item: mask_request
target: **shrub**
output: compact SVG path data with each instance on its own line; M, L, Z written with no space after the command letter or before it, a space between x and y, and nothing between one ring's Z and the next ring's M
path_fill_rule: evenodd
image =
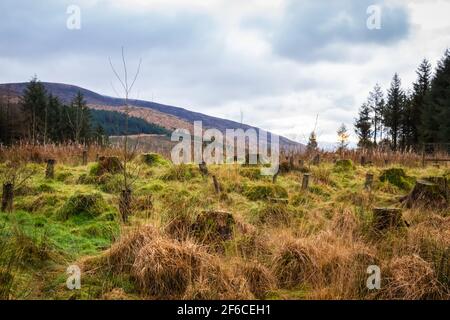
M292 288L310 281L319 273L319 266L316 260L316 251L309 245L307 245L297 240L291 240L281 245L278 251L274 256L273 261L273 271L278 280L279 285L284 288Z

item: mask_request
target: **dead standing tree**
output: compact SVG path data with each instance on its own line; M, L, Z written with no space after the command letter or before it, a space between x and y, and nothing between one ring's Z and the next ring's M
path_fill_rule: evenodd
M109 59L110 66L115 76L119 82L123 91L123 95L125 103L124 113L125 115L125 126L123 144L123 162L122 166L123 180L123 186L119 200L119 209L123 222L127 222L132 210L132 192L131 187L134 181L130 181L129 167L129 163L132 157L133 157L138 145L138 141L136 141L132 151L130 152L128 144L128 121L130 112L129 103L129 97L140 71L142 59L140 60L132 81L130 85L129 81L127 64L124 53L124 49L122 46L121 54L123 69L123 78L119 75L110 58ZM119 97L120 96L117 92L113 86L113 89Z

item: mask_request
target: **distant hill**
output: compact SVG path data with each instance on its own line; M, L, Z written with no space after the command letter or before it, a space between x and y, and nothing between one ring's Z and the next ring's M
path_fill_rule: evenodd
M177 128L190 128L194 121L202 121L204 128L215 128L223 132L227 129L236 129L240 128L246 130L250 128L259 129L252 126L221 118L206 115L201 113L190 111L186 109L142 100L128 100L133 107L133 112L129 115L140 118L170 130ZM42 82L48 91L59 98L66 103L70 102L79 90L83 94L90 108L104 110L123 112L124 99L116 98L102 95L97 93L77 86L57 83ZM0 84L0 93L7 89L15 95L21 95L27 84L28 83L13 83L9 84ZM280 137L280 145L285 148L290 148L303 149L304 145L301 144L284 137Z

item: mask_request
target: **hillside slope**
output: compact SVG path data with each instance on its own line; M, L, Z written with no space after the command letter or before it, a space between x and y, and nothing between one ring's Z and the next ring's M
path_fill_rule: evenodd
M134 108L134 116L159 125L168 129L180 128L189 128L194 121L203 121L203 128L216 128L222 131L226 129L236 129L240 128L246 130L250 128L259 128L229 120L211 116L181 108L142 100L128 100ZM78 91L82 92L89 106L96 109L111 110L118 107L121 112L120 107L124 105L124 99L109 97L97 93L77 86L57 83L42 82L48 91L65 102L69 102L74 97ZM27 83L12 83L8 84L0 84L0 92L5 92L7 88L13 95L21 95ZM280 143L282 147L302 149L305 146L284 137L280 137Z

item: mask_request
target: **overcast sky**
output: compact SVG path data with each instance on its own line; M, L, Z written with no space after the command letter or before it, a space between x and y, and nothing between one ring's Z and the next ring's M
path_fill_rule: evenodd
M317 131L321 142L335 142L337 126L344 122L353 134L353 121L368 92L378 82L386 89L394 73L399 72L406 90L415 78L415 69L425 56L434 66L450 43L450 1L440 0L377 1L373 0L108 0L42 0L0 0L0 83L28 81L35 73L41 81L59 82L77 85L107 95L116 96L111 84L118 88L108 62L108 56L119 65L121 45L125 47L130 69L134 68L142 57L141 72L136 84L133 97L182 107L211 115L239 121L242 113L244 122L261 127L303 142L314 127L316 115L319 115ZM381 5L381 29L367 29L367 8L371 5ZM81 29L67 29L67 7L77 5L81 11Z

